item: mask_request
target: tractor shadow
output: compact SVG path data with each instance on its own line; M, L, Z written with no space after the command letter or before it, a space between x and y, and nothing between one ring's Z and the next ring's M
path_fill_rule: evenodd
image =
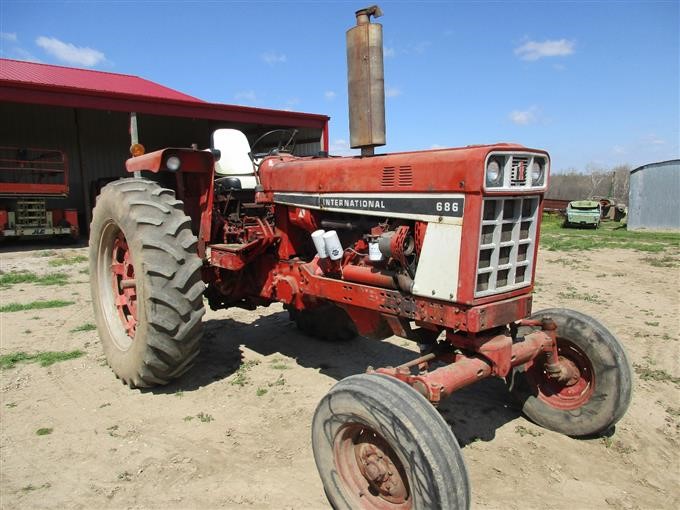
M243 356L241 345L263 356L279 354L294 359L299 366L316 369L321 373L337 380L356 374L364 373L369 365L376 367L396 366L417 357L417 353L410 349L388 342L358 337L352 341L334 343L315 339L302 334L288 318L288 313L282 311L262 315L253 322L242 322L233 317L207 320L200 353L192 369L178 380L166 386L145 390L154 393L174 393L178 391L189 392L229 377L236 372L241 365ZM503 380L491 378L460 390L444 401L438 409L452 429L462 447L479 440L488 441L493 439L498 428L521 415L512 404Z

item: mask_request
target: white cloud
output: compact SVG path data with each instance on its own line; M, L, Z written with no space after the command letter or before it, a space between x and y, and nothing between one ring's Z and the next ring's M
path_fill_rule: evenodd
M287 99L282 109L286 111L292 111L299 103L300 105L300 99L296 97L291 98Z
M92 67L106 60L104 53L88 47L79 47L72 44L64 42L56 38L52 38L41 36L36 39L35 43L47 53L55 57L62 62L73 65L78 65L88 67Z
M389 86L385 86L385 97L388 98L394 98L399 96L403 93L402 92L399 88Z
M616 155L623 155L627 154L627 149L624 147L620 145L616 145L612 147L612 153Z
M566 39L559 39L561 40L528 41L514 50L514 52L520 59L530 61L535 61L545 57L552 57L565 56L573 54L575 43Z
M525 110L514 110L509 114L509 118L514 124L522 126L532 124L538 121L538 116L539 110L536 106L532 106Z
M15 47L7 54L12 58L19 60L37 63L42 63L42 61L31 53L23 48L19 47Z
M644 137L643 138L643 142L653 145L659 146L660 145L665 145L667 142L663 139L658 136L654 133L650 133Z
M438 144L432 144L430 147L430 149L434 150L441 149L445 148L445 146Z
M235 93L234 98L238 101L243 101L249 103L253 103L257 101L257 97L255 91L251 90L245 90L247 91L242 91Z
M280 63L284 63L288 60L285 54L271 51L273 52L266 52L261 55L261 59L266 63L270 65L274 65Z
M389 46L385 46L383 50L383 56L386 58L393 58L399 55L414 56L416 55L423 55L432 44L431 41L422 41L414 43L409 43L398 48Z
M333 155L348 156L356 155L357 151L350 148L348 140L343 139L334 139L330 144L330 148L329 153Z
M335 99L337 95L336 92L328 90L330 91L324 91L324 97L328 100L333 100Z
M16 43L18 41L17 34L15 33L4 32L0 32L0 40L10 42L14 42Z

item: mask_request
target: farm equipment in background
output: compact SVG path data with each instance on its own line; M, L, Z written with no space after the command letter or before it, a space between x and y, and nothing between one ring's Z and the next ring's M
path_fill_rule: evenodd
M573 310L553 309L532 313L532 299L544 192L549 182L550 160L547 152L509 143L449 149L374 155L374 147L385 144L381 26L369 19L381 13L376 6L356 12L357 25L347 32L351 146L362 150L359 157L295 157L290 149L295 132L281 130L279 144L256 151L240 131L216 130L211 151L169 148L142 155L139 145L125 166L132 176L105 185L97 200L90 231L89 261L94 312L106 359L116 375L131 388L165 384L189 370L199 351L205 296L212 309L239 307L249 309L281 301L303 333L332 341L344 341L358 334L377 340L396 335L418 343L421 355L398 367L374 368L339 381L319 403L311 426L314 456L329 502L337 509L469 509L471 489L458 440L435 406L457 389L491 376L502 378L526 415L541 426L575 437L604 433L624 415L631 399L631 370L625 352L615 336L595 319Z
M564 224L565 227L587 227L598 228L601 220L602 209L599 201L591 200L570 201L566 210Z
M58 236L76 239L79 233L77 213L75 209L62 208L58 209L48 209L47 198L66 198L69 192L68 177L68 162L65 154L59 150L12 147L0 147L0 239L13 238L29 238Z

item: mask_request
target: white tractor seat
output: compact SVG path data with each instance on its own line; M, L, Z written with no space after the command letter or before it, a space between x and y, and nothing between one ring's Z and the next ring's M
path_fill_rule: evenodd
M244 133L238 130L222 128L213 131L211 144L212 148L219 150L221 154L219 160L215 165L216 178L228 176L238 178L241 183L241 189L255 189L257 182L254 171L254 167L249 155L250 151L250 145Z

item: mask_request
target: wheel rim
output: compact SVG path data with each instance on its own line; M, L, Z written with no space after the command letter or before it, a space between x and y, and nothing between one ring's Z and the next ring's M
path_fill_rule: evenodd
M382 436L370 428L362 424L349 424L340 429L335 438L333 450L336 467L345 490L356 500L360 501L360 507L369 510L405 510L413 508L408 480L402 463L394 450Z
M560 363L567 364L578 371L579 377L566 382L562 382L549 376L544 367L544 359L536 360L528 370L528 377L533 387L537 389L538 397L552 407L563 410L571 410L579 408L589 401L594 391L595 385L595 375L591 364L586 354L573 343L565 339L557 338L557 347Z
M137 325L137 293L135 283L135 272L130 249L123 232L119 230L113 239L113 244L111 254L111 282L113 291L114 303L118 312L118 316L127 335L130 339L134 339Z

